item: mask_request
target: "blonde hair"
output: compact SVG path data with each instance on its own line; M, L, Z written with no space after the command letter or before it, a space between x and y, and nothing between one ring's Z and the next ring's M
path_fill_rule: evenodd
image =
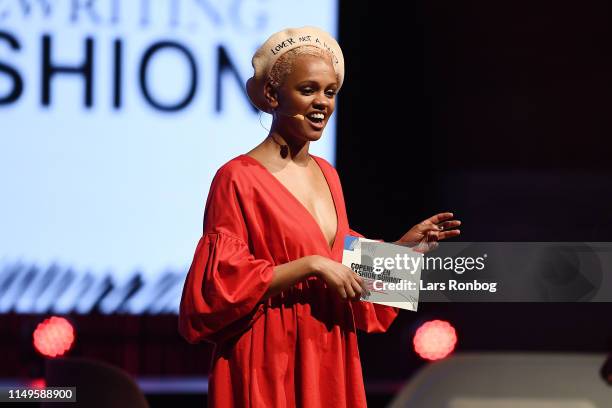
M333 64L333 55L328 51L318 47L310 45L305 45L294 48L288 51L279 57L269 72L268 79L273 87L276 88L282 85L286 78L292 71L296 60L301 56L307 55L328 59ZM339 81L339 76L336 72L336 77Z

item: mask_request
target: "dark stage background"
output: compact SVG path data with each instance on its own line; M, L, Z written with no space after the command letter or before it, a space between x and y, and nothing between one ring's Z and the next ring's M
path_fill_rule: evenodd
M341 1L340 41L346 54L347 73L339 111L338 170L341 175L351 226L367 236L395 240L418 221L441 211L452 211L463 221L461 241L612 241L612 119L612 57L611 48L612 6L609 2L447 1L437 0L394 3ZM419 323L430 318L448 319L458 330L458 351L503 350L574 351L612 351L612 304L601 303L420 304L418 314L402 313L388 334L360 336L365 380L406 379L420 363L410 348L410 339Z
M347 71L339 108L337 165L342 181L352 227L366 236L394 240L417 222L440 211L452 211L463 223L461 241L612 241L612 148L612 57L611 48L612 6L606 2L444 1L364 2L341 0L340 5L340 42L345 54ZM361 356L371 406L380 404L422 364L412 350L411 339L419 323L434 318L448 319L458 330L458 351L503 350L576 351L612 351L612 304L420 304L418 313L403 312L387 334L360 336ZM79 337L73 354L97 357L118 365L137 376L206 375L210 357L208 345L189 346L176 333L176 316L75 316ZM31 351L30 332L20 328L23 321L37 323L37 316L10 316L0 319L4 333L21 333L19 338L3 336L4 350L17 349L2 367L1 376L15 375L41 375L41 359ZM164 397L151 397L154 402Z

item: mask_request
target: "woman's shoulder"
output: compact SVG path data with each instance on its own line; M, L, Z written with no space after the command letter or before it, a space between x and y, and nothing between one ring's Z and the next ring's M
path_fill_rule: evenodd
M219 167L212 180L210 186L209 195L234 195L240 191L245 192L250 191L256 183L258 178L257 173L257 163L244 154L242 154L231 159Z
M261 166L252 158L244 153L231 159L222 165L216 172L214 179L227 180L245 180L252 177L254 173L254 170Z

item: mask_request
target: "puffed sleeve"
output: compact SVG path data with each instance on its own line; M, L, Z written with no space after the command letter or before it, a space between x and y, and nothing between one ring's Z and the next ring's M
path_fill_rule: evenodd
M197 245L191 266L187 275L181 299L179 315L179 332L188 342L193 343L205 340L215 343L228 339L248 329L264 311L265 306L261 300L271 284L273 276L273 265L267 260L254 258L247 244L246 231L239 188L229 174L218 172L211 186L206 206L204 221L204 232Z
M352 305L355 324L357 328L368 333L381 333L387 331L399 312L398 308L361 301L353 301ZM349 234L354 236L365 237L350 228Z

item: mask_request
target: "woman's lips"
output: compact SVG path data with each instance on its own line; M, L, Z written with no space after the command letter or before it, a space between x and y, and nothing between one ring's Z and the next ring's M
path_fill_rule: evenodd
M315 122L310 119L311 118L306 117L306 119L311 125L313 127L318 130L322 130L324 128L325 124L325 120L323 120L320 122Z

